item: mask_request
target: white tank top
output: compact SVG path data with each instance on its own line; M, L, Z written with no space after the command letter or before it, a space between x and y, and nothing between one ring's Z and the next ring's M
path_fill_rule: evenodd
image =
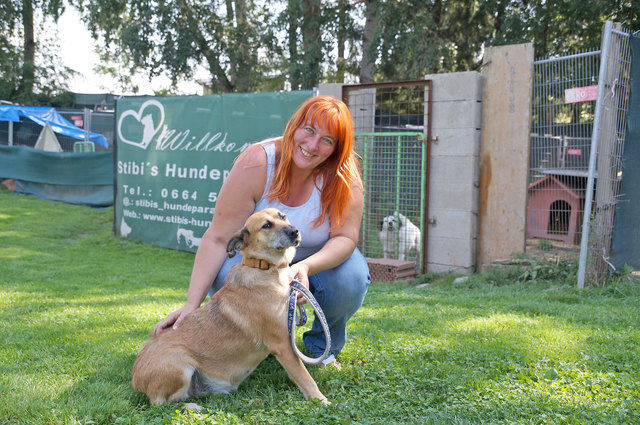
M270 201L267 195L269 193L275 171L275 144L271 140L260 143L265 151L267 159L267 174L265 186L262 197L256 204L254 212L267 208L276 208L286 214L291 224L299 229L301 236L301 243L297 250L294 262L304 259L320 250L328 240L330 227L329 220L327 220L321 225L315 228L313 226L313 221L321 214L321 194L317 187L322 187L322 181L318 181L313 190L308 200L302 205L295 207L291 207L284 204L277 199Z

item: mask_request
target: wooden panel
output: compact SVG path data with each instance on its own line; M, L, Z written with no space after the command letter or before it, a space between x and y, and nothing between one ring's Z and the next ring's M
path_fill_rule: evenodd
M533 44L524 44L486 48L483 63L483 103L480 157L479 219L477 251L477 264L481 267L499 259L508 258L512 252L524 252L526 240L525 236L527 183L533 64Z

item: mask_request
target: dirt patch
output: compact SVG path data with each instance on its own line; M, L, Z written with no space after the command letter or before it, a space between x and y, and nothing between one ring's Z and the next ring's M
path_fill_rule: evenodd
M536 260L554 260L558 259L566 261L578 260L580 247L577 245L572 245L557 241L542 239L527 239L525 251L526 257Z
M13 179L4 179L6 180L2 180L1 184L5 186L8 190L13 191L15 191L17 184L15 180Z

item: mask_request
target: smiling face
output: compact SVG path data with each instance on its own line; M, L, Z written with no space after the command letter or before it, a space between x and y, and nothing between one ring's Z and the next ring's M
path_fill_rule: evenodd
M293 137L293 146L294 148L292 158L293 164L301 170L313 170L325 161L332 155L336 148L337 141L321 123L306 123L295 130Z

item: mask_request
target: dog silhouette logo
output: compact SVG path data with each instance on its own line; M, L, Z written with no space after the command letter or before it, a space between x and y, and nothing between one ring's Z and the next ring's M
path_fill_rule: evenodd
M155 100L148 100L142 104L138 111L130 109L123 112L118 121L117 129L120 140L125 143L142 149L146 149L163 125L165 116L163 104Z

